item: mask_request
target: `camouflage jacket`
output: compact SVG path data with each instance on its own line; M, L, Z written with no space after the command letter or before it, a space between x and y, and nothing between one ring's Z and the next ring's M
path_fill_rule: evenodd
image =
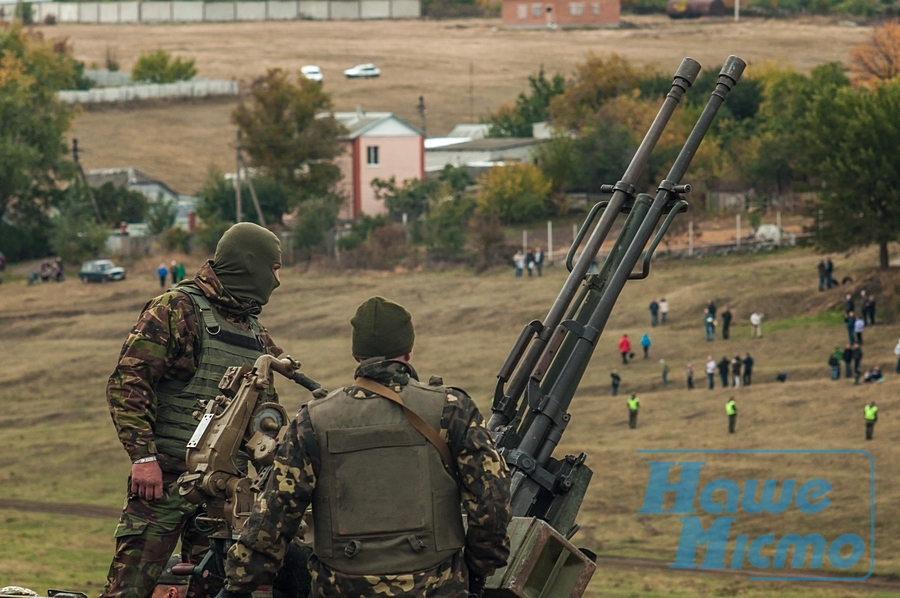
M371 576L354 576L331 570L313 556L309 564L316 596L357 596L463 597L467 596L469 572L485 577L506 564L509 553L509 539L506 532L510 520L508 468L496 449L482 417L471 398L460 389L448 388L439 431L457 462L462 503L469 518L465 550L432 569L406 574ZM248 592L272 581L284 557L287 545L292 539L311 500L320 466L317 441L304 406L291 424L285 443L281 445L273 467L238 540L229 552L226 568L227 589L232 592ZM368 378L399 391L416 374L411 366L393 361L362 364L355 376ZM371 395L368 391L350 385L344 392Z
M132 461L156 452L153 433L157 408L155 389L160 380L170 379L186 382L190 381L197 369L201 347L200 330L192 301L188 295L182 292L170 290L147 303L125 342L116 367L107 384L107 401L119 438ZM261 310L257 304L242 302L226 291L207 262L198 272L192 281L181 283L192 285L201 290L218 312L232 324L249 330L248 315L257 315ZM184 471L184 464L177 459L158 453L161 468L168 471ZM276 357L283 353L263 327L262 335L268 353Z

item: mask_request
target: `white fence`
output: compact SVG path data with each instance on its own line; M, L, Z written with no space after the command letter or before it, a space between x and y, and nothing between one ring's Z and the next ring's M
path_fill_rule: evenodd
M32 4L35 21L41 22L51 15L60 23L139 23L258 21L289 20L321 20L394 19L417 18L421 17L421 0L320 0L215 2L177 1L166 2L153 1L147 2L36 2ZM14 15L16 3L0 2L0 15Z
M58 95L61 101L68 103L108 103L155 98L200 97L219 95L238 95L238 85L237 81L203 79L194 79L189 81L183 81L167 84L153 84L133 85L114 87L96 88L85 91L59 91Z

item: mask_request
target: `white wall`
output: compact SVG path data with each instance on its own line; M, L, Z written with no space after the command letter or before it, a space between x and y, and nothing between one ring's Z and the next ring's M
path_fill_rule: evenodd
M124 23L199 22L283 20L303 19L324 20L330 19L343 20L401 18L419 18L421 14L421 0L285 0L218 2L195 2L186 0L137 2L132 0L117 2L46 2L33 4L36 20L41 21L48 15L54 15L60 23ZM7 16L14 14L15 4L7 0L0 0L0 5Z
M226 80L194 79L168 84L154 84L99 88L83 91L62 91L58 92L59 99L66 103L108 103L153 98L180 97L202 97L216 95L238 95L238 82Z

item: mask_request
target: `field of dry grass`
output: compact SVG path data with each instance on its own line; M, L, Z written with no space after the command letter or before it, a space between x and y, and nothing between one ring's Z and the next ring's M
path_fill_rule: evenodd
M897 278L883 279L880 303L889 320L866 333L864 366L880 362L888 377L883 384L854 386L849 380L829 381L826 359L833 345L845 343L845 328L826 312L840 303L841 289L819 294L815 288L817 254L798 249L775 254L656 263L648 281L629 283L615 309L572 406L573 417L561 450L588 453L595 476L580 515L578 543L606 556L635 557L671 564L677 547L680 524L677 515L640 515L651 460L682 460L638 450L759 449L864 449L873 455L876 472L876 573L881 576L900 573L900 464L895 457L900 433L900 377L892 373L900 323L895 322ZM120 506L129 463L118 443L105 406L104 389L122 342L144 303L159 291L151 261L133 266L126 282L86 286L71 278L63 283L28 286L15 275L0 286L0 499ZM262 318L277 341L304 364L304 371L330 388L346 382L354 367L349 355L349 320L357 304L378 293L404 303L413 313L417 329L415 363L422 376L440 373L447 384L465 387L486 411L496 372L523 323L544 316L564 277L563 267L550 267L543 278L515 279L506 268L477 277L466 271L397 274L310 272L288 269ZM0 542L0 586L15 583L42 589L61 586L98 593L111 555L114 521L1 510L3 538ZM776 457L753 455L724 456L688 454L683 460L707 460L711 476L744 479L826 478L834 484L834 507L812 519L787 514L776 520L738 515L736 530L751 535L820 532L830 540L844 532L868 537L868 460L835 454ZM593 579L590 596L688 596L701 595L798 596L853 595L868 588L848 584L842 588L750 582L744 577L711 577L701 572L648 572L602 569ZM734 390L706 390L702 367L707 354L729 355L749 351L757 358L753 386ZM701 312L709 299L731 307L736 317L732 340L706 343L701 326ZM623 332L636 341L645 330L652 334L651 358L622 366L615 343ZM876 262L874 251L836 258L837 273L863 280ZM670 325L650 330L647 304L662 295L671 302ZM862 406L874 397L881 409L874 443L863 440ZM638 430L628 430L625 397L634 391L643 401ZM734 394L739 405L738 434L728 436L723 405ZM751 339L746 317L756 308L765 314L763 339ZM280 386L289 413L309 398L299 387ZM682 369L689 360L695 364L698 390L686 391ZM613 367L624 375L621 395L611 398L608 382ZM671 386L664 388L659 375L662 357L672 365ZM790 371L788 384L775 382L777 372ZM867 569L859 564L850 573L860 575Z
M369 110L389 110L417 125L416 103L423 94L428 108L427 126L431 136L446 134L455 124L479 118L525 90L528 77L543 64L548 73L568 73L590 53L618 52L637 62L654 64L664 71L673 71L684 56L696 57L707 69L720 65L728 54L738 54L752 64L767 61L787 63L805 72L826 61L845 61L851 48L868 37L869 27L848 27L831 20L774 20L746 19L737 24L726 18L673 21L661 16L625 16L631 27L605 30L525 31L501 29L499 20L428 21L310 22L156 25L61 25L39 27L48 38L70 37L78 59L103 65L108 48L118 56L123 68L130 68L138 54L162 48L176 55L196 59L200 76L240 80L245 86L268 68L279 67L295 71L305 64L320 64L337 110L354 110L358 104ZM135 109L128 107L85 112L76 120L71 134L80 140L86 168L134 166L164 179L183 194L197 191L210 163L223 170L233 168L234 129L229 120L234 101L164 103ZM345 80L341 73L344 68L371 60L383 69L381 78L373 80ZM473 69L470 98L470 64Z

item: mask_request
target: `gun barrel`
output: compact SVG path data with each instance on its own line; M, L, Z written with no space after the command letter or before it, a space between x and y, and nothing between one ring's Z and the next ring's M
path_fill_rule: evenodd
M681 98L694 82L701 68L696 60L685 58L674 75L672 86L654 120L634 155L622 178L614 187L613 195L557 297L543 322L543 328L528 348L511 378L507 390L503 392L502 385L498 384L492 407L492 415L488 423L489 430L495 431L512 420L533 369L543 354L552 333L561 322L587 273L589 268L626 200L634 196L634 183L647 164L651 153L662 134Z
M541 409L534 415L517 448L519 453L533 456L533 467L542 467L547 464L562 435L567 418L561 416L565 414L581 378L585 365L589 360L610 316L612 309L663 213L664 208L691 162L727 94L739 79L745 66L744 60L731 55L720 73L716 87L665 179L660 184L657 193L618 265L612 273L594 310L585 324L577 326L576 341L568 355L559 355L565 363L543 402ZM514 467L512 486L512 509L515 516L528 512L542 486L520 468Z

